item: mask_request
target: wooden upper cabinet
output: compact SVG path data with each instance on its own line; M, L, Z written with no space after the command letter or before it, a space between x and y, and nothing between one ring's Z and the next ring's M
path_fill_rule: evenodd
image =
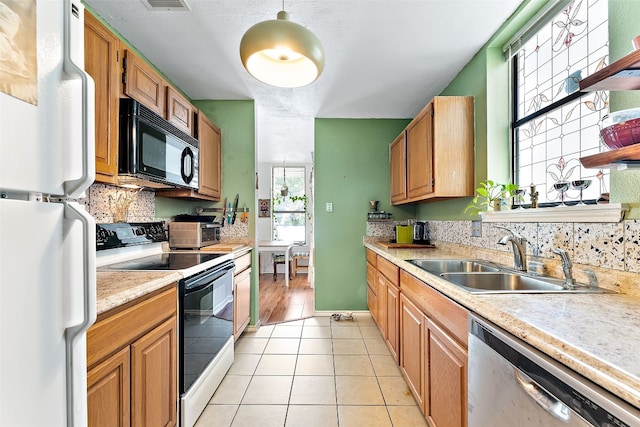
M198 139L200 143L199 160L200 164L199 171L199 193L208 196L215 198L220 199L222 191L222 172L221 170L222 162L221 158L222 154L221 150L222 146L221 136L221 132L201 111L198 115Z
M406 140L405 133L404 131L390 144L390 196L392 205L407 199L406 173Z
M165 118L165 88L166 84L163 78L149 65L131 50L125 50L124 61L124 83L123 88L124 94L136 100L161 116Z
M443 200L452 198L472 196L474 192L474 114L473 97L459 96L438 96L431 100L402 133L390 146L391 174L391 200L394 205L407 203ZM405 158L403 167L401 147L403 138L405 142L404 154ZM402 192L402 179L406 180L406 193L404 198Z
M194 135L194 118L195 108L190 102L171 86L167 86L166 93L166 119L175 126L183 130L187 133L192 136Z
M118 141L120 74L119 56L120 40L90 13L85 13L84 41L85 57L85 70L93 78L95 85L95 147L96 169L96 181L111 184L117 184L118 166Z
M434 179L433 174L433 103L429 103L413 121L406 127L406 146L407 168L406 172L407 190L407 197L412 198L425 196L433 193L433 183Z

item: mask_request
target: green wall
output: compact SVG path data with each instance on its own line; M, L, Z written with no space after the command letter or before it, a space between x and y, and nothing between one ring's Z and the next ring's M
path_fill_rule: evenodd
M363 237L366 233L366 217L370 200L380 200L379 209L392 212L394 219L398 220L415 217L415 206L389 207L389 165L388 150L389 144L410 121L399 119L315 119L314 211L315 249L315 310L366 310L366 269L364 259ZM324 208L328 202L333 203L333 212L328 214Z
M640 33L640 0L609 0L610 56L610 63L626 55L632 50L631 40ZM612 171L610 185L611 201L629 204L630 212L625 216L629 219L640 219L640 170ZM610 92L610 111L616 111L624 109L640 107L640 91Z

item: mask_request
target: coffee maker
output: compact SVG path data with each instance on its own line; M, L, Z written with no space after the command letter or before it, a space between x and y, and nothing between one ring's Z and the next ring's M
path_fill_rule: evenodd
M430 244L430 235L428 222L416 221L413 227L413 244Z

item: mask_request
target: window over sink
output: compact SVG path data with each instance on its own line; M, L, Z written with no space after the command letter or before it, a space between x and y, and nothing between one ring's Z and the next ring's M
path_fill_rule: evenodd
M586 169L580 164L579 157L598 153L603 150L599 137L600 123L609 110L609 91L579 92L578 85L579 80L608 65L608 0L554 0L505 45L505 54L511 62L512 130L513 182L528 190L531 184L536 185L540 206L576 202L580 199L594 201L610 187L608 170ZM591 180L591 184L582 191L570 183L577 180ZM557 182L568 182L568 189L560 185L554 186Z

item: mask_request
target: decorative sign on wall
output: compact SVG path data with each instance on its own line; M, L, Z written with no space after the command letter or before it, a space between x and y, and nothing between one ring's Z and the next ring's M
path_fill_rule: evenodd
M259 199L259 217L270 217L270 199Z
M36 0L0 0L0 91L37 106L37 52L36 29Z

